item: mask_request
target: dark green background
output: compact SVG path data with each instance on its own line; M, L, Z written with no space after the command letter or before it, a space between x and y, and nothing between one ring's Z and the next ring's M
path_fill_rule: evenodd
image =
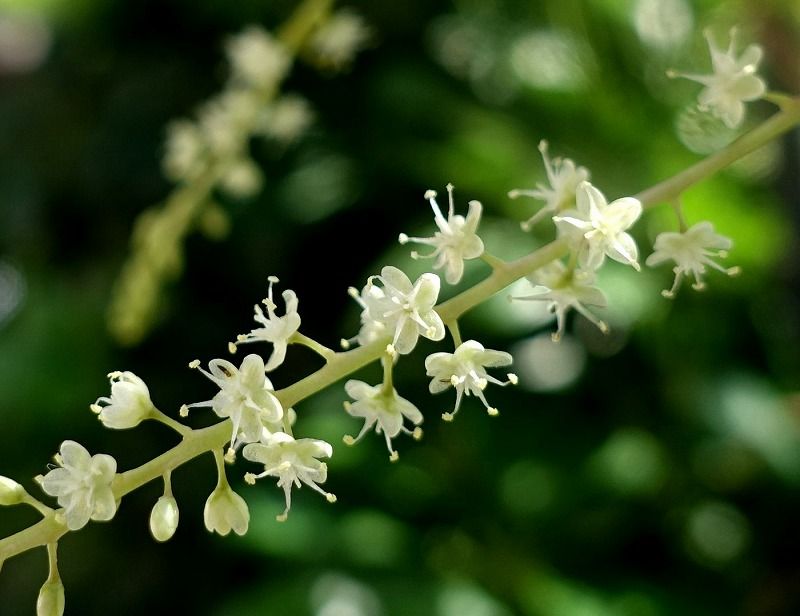
M546 137L554 151L589 167L594 181L611 199L635 193L700 159L680 143L674 123L700 86L663 77L666 67L707 73L710 62L701 29L710 24L722 42L730 24L742 24L741 41L760 41L767 51L762 73L775 90L798 92L800 15L792 2L693 2L694 27L680 45L659 49L636 34L634 1L469 2L381 1L356 4L375 30L372 45L344 75L328 75L299 63L286 85L308 97L318 117L312 130L291 149L254 142L253 153L267 174L264 192L254 200L223 202L232 222L231 235L217 243L196 234L188 240L184 276L164 293L158 326L137 348L119 349L105 332L104 315L137 212L163 199L170 189L158 170L164 126L219 90L226 74L221 41L251 22L274 28L292 9L294 2L185 0L48 3L4 0L3 11L34 10L46 19L53 40L45 61L33 71L0 73L0 262L5 280L24 279L25 293L15 312L0 322L0 471L39 493L33 482L65 437L116 456L122 469L142 463L175 443L169 431L155 424L120 433L102 430L87 405L108 392L107 371L131 370L146 380L158 407L173 414L181 403L209 399L214 387L184 367L192 358L226 357L225 343L251 327L251 305L264 296L268 274L298 292L304 332L330 345L357 332L358 309L345 292L387 263L420 271L393 242L400 231L426 236L433 230L423 191L454 182L458 207L478 198L485 206L484 234L489 250L510 258L547 240L548 225L533 239L515 226L535 211L534 201L509 201L506 192L544 180L536 143ZM426 414L424 441L397 440L401 461L390 465L380 436L349 450L339 443L359 425L342 411L343 389L335 386L299 406L296 434L329 439L335 446L327 487L340 498L333 507L306 489L298 491L288 523L275 523L283 498L269 480L247 489L241 464L230 475L251 506L251 530L245 538L212 537L202 526L202 506L215 481L210 455L172 476L182 520L174 540L160 547L148 537L147 516L161 489L152 484L126 498L112 524L93 524L62 541L59 551L69 614L318 615L554 616L785 615L800 613L800 493L800 311L798 307L798 141L796 132L759 156L689 191L684 202L690 223L708 218L736 244L727 262L744 267L737 280L712 273L705 294L683 288L674 303L657 294L672 281L667 267L637 275L614 262L602 274L615 333L606 340L579 318L568 329L589 352L581 376L563 391L487 390L502 415L490 419L471 398L452 425L438 419L454 397L429 397L422 359L438 347L426 342L397 368L397 388ZM8 561L0 575L0 614L31 614L46 571L45 551L40 549ZM529 325L501 298L464 319L462 334L503 350L548 329ZM311 353L293 348L273 382L282 387L319 365ZM644 255L658 231L675 228L667 210L646 215L635 231ZM34 512L14 507L0 511L0 536L34 522ZM532 41L556 40L562 74ZM766 102L748 108L749 126L774 111ZM471 263L465 284L485 274L486 265ZM361 377L375 383L380 369L371 366ZM194 426L212 420L198 411Z

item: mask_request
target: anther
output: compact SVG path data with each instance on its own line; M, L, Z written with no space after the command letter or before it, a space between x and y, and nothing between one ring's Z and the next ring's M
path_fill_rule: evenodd
M423 436L423 430L419 427L415 427L415 428L412 433L412 438L417 441L421 440Z
M342 440L345 445L351 446L355 444L355 440L353 436L349 435L344 435Z
M199 367L201 363L199 359L194 359L196 360L192 360L188 365L190 369L195 369Z
M251 485L255 485L256 481L256 477L255 474L249 472L244 475L244 480L247 484Z
M327 502L332 504L337 502L337 496L331 493L326 493L325 495Z
M424 194L424 199L428 200L435 199L437 196L437 192L434 190L427 190Z
M394 463L398 461L399 459L399 455L397 451L392 451L390 454L389 458L390 462Z
M447 422L452 422L454 418L454 414L447 412L446 412L442 414L442 419Z
M235 354L237 350L237 345L233 342L229 342L228 345L228 350L230 354Z
M488 415L493 416L497 416L499 415L499 411L497 408L493 407L488 407L487 410Z
M185 404L184 404L179 408L179 413L180 417L184 417L182 418L188 417L189 413L189 407Z
M400 233L398 237L398 239L399 243L404 245L405 244L409 242L409 237L404 233Z

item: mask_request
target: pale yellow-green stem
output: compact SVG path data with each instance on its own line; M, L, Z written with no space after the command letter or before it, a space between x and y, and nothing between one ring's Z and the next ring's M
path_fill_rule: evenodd
M792 99L792 104L785 104L781 111L752 131L743 136L722 151L713 155L671 178L636 196L647 206L677 198L684 190L765 144L800 123L800 99ZM556 240L512 262L492 262L493 272L482 281L435 307L444 323L453 324L463 314L526 275L567 254L568 249L564 240ZM115 478L112 487L117 499L204 453L220 451L231 438L231 420L225 420L210 427L192 431L184 436L179 444L159 456L136 468L122 473ZM285 409L290 407L379 358L385 353L388 340L379 340L368 345L344 352L334 353L322 368L275 394ZM41 521L0 541L0 565L9 558L34 548L54 543L68 531L57 510L47 513Z

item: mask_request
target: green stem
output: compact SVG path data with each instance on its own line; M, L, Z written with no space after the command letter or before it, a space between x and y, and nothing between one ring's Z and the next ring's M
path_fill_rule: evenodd
M446 323L449 330L454 343L454 347L457 348L462 344L462 340L460 332L459 325L457 319Z
M151 413L151 418L173 429L184 437L188 436L192 431L189 427L184 425L168 416L158 409L154 407Z
M289 337L288 342L291 343L300 344L307 347L322 357L327 361L330 361L336 354L336 352L313 339L297 331Z

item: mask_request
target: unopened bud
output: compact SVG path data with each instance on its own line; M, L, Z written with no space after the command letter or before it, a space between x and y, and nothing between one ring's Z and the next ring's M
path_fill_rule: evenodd
M18 504L22 502L26 494L24 488L14 480L0 475L0 505L5 506L9 506Z
M165 542L172 538L178 526L179 520L179 510L175 497L164 495L158 499L151 512L149 523L151 533L155 540L159 542Z
M65 598L64 588L60 578L57 574L55 576L51 575L41 587L37 601L37 616L62 616L64 612Z

